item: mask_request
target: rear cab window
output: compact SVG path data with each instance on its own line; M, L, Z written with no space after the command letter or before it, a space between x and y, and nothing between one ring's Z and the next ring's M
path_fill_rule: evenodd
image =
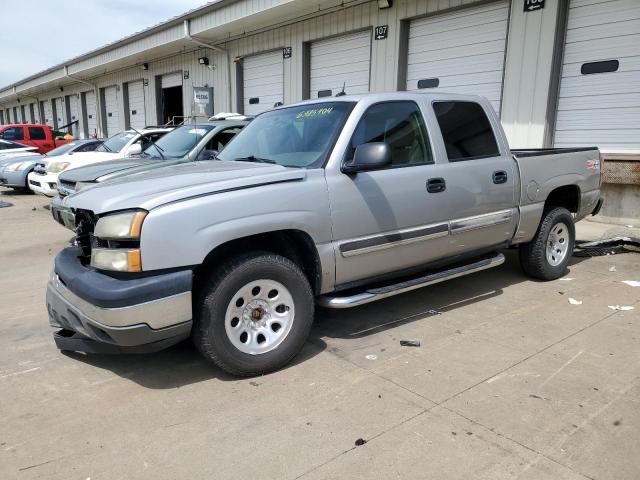
M449 162L465 161L500 156L500 152L494 131L483 107L478 103L467 101L434 101L433 107L441 132Z

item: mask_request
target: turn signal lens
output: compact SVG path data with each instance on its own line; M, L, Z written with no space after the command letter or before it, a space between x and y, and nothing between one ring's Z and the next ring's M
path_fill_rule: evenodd
M102 270L125 272L139 272L142 270L141 265L141 255L139 249L112 249L94 248L92 252L91 261L91 266L97 269Z

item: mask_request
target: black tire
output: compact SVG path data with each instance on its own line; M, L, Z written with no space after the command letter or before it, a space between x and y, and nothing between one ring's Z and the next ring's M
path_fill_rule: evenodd
M528 243L520 245L519 250L519 256L521 267L526 274L537 279L548 281L557 279L561 277L565 274L574 249L575 241L575 227L574 220L571 214L567 209L560 207L556 207L545 211L545 212L534 238ZM547 257L547 246L550 234L553 228L559 223L563 223L567 226L568 234L568 245L566 254L560 263L556 265L552 265Z
M209 276L194 307L195 319L192 338L199 351L221 369L235 376L253 376L265 374L281 368L287 364L299 353L308 337L313 322L314 312L314 297L307 278L298 266L290 260L278 255L266 253L259 253L235 258L229 261ZM278 346L267 352L253 355L240 351L230 340L225 328L225 316L230 303L239 290L247 284L260 279L266 279L278 282L285 286L293 298L294 312L291 329Z

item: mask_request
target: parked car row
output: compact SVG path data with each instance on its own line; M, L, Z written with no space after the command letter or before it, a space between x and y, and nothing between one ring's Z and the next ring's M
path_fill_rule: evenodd
M175 129L134 159L114 161L67 171L59 178L61 196L52 207L53 217L76 233L74 245L58 253L47 291L47 310L58 349L102 353L157 351L189 337L205 357L232 375L260 375L283 367L300 351L312 327L315 303L327 308L353 307L503 264L505 258L499 249L517 245L523 272L538 279L551 280L564 275L575 241L574 222L600 210L600 157L598 148L511 150L490 101L480 96L398 92L321 99L275 108L249 122L215 121Z

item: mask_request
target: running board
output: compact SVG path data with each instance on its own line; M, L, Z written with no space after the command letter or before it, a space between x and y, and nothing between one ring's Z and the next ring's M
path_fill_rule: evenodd
M324 295L317 298L316 302L320 307L339 309L355 307L431 285L462 276L498 266L505 262L505 257L501 252L493 257L487 258L465 265L456 267L446 270L440 271L398 283L380 287L368 289L362 292L347 296L331 295Z

